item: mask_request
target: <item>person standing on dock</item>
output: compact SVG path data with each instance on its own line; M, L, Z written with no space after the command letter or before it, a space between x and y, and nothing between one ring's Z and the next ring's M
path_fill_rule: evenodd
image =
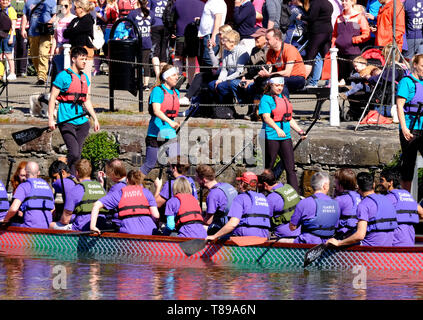
M228 222L228 216L227 216L233 200L238 194L237 190L229 183L219 182L216 181L215 170L209 165L202 164L196 167L196 179L200 186L209 190L209 192L206 200L207 208L204 219L205 223L209 226L207 232L208 235L213 235Z
M97 221L100 210L104 208L108 210L117 210L118 217L121 221L119 225L119 232L122 233L142 235L151 235L157 233L157 224L156 222L159 218L159 214L155 200L151 192L142 186L142 176L140 171L130 170L127 176L127 185L117 189L95 202L91 211L91 215L90 230L100 234L101 232L97 225Z
M239 181L238 188L240 193L234 199L228 213L229 220L215 235L210 235L205 239L213 241L226 235L243 236L255 236L269 238L270 222L270 214L268 201L263 194L256 192L258 181L257 175L252 172L244 172L241 177L235 178Z
M177 236L184 237L199 238L204 239L207 235L201 209L197 199L192 194L191 183L186 178L182 177L174 181L173 188L173 193L175 195L166 202L166 207L165 214L167 218L166 228L169 231L176 230Z
M415 246L415 230L414 226L419 223L419 218L423 218L423 208L421 207L407 190L401 189L399 173L392 169L386 169L381 172L380 179L380 185L387 193L386 197L390 200L396 209L398 226L394 232L393 246Z
M330 184L329 175L324 172L316 172L312 177L310 182L311 186L314 191L314 195L301 200L297 205L294 213L291 218L290 225L291 232L295 230L301 225L301 233L294 241L294 243L303 243L320 244L325 242L334 235L340 216L340 212L338 203L328 195L330 188Z
M370 173L362 172L357 175L357 182L359 192L363 198L359 204L357 210L357 231L350 236L342 240L338 240L334 238L328 239L325 243L337 246L351 245L359 243L366 246L392 246L394 234L394 231L397 227L396 211L390 200L385 196L380 194L376 194L374 190L375 185L373 176Z
M66 200L62 216L59 222L51 222L50 228L60 230L87 231L90 229L91 211L94 203L101 198L106 195L105 191L99 182L91 180L92 165L87 159L81 159L75 164L76 170L76 176L79 182L79 183L72 188ZM106 210L103 210L99 217L98 225L102 230L106 225ZM70 222L73 213L76 216L71 224Z
M289 228L289 223L297 205L300 201L300 197L293 187L288 184L284 184L276 181L273 171L269 169L265 169L262 174L258 176L259 190L262 189L268 192L267 199L269 206L271 218L272 231L274 235L280 238L294 239L301 234L301 226L292 232Z
M48 183L39 177L40 173L38 163L31 161L27 163L25 169L27 179L18 186L14 195L14 199L5 218L4 218L3 223L8 223L19 211L23 211L23 223L11 223L15 226L33 228L43 228L47 229L52 221L52 213L55 207L54 202L53 193Z

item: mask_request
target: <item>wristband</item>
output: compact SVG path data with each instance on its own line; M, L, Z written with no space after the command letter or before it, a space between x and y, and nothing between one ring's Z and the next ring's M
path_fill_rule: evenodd
M304 131L302 129L301 131L297 133L301 136L302 136L306 135Z

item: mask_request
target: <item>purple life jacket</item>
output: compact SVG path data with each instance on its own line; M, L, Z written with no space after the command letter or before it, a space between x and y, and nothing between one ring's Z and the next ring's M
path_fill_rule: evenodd
M55 208L54 203L53 193L50 187L47 182L40 178L28 178L24 183L28 183L31 185L31 189L30 193L23 201L21 205L21 209L24 214L25 219L25 212L30 211L40 211L40 222L47 222L47 229L49 226L47 215L51 215L50 211Z
M0 180L0 219L3 219L6 215L8 211L10 206L9 204L7 192L5 187L3 183Z
M357 207L358 205L361 201L361 196L355 191L347 191L343 193L343 195L347 195L350 197L352 202L352 206L344 209L340 214L338 230L340 228L355 229L357 226L358 221L357 216Z
M369 219L367 229L368 233L377 231L381 231L385 232L392 231L397 228L398 225L397 220L395 208L392 204L384 195L374 193L366 196L375 202L377 206L377 211L376 216Z
M423 85L412 77L410 76L406 76L411 79L415 85L415 87L416 91L414 96L410 102L405 103L404 108L404 112L407 114L413 115L417 115L418 113L419 106L418 102L423 103ZM423 114L423 105L420 111L420 114Z
M218 210L215 214L215 216L223 217L226 216L229 211L230 208L234 198L238 195L237 191L231 184L227 183L220 183L212 187L219 189L223 191L227 200L227 204L223 210Z
M323 237L332 237L334 234L339 220L340 214L339 204L336 200L332 199L320 199L314 195L310 196L315 200L316 204L316 213L314 218L310 219L304 221L302 227L302 233L310 233L316 236Z
M419 216L417 211L418 205L417 203L411 195L407 190L399 189L395 189L390 192L396 197L397 201L396 208L395 206L397 216L396 217L399 224L403 223L406 224L419 224Z
M247 191L246 194L251 198L252 205L248 211L242 215L241 220L238 227L256 228L269 230L271 226L270 225L270 212L268 203L266 197L262 194L252 191Z

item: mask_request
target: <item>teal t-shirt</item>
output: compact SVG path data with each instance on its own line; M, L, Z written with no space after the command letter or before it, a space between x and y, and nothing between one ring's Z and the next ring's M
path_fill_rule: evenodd
M269 140L285 140L291 138L290 129L290 122L275 122L285 133L286 137L279 137L274 129L269 126L263 121L263 125L262 128L265 132L265 138ZM259 108L259 115L267 113L271 114L272 110L276 109L276 103L272 96L264 94L260 101ZM282 98L282 93L278 96Z
M176 131L168 123L163 121L156 116L152 116L150 120L147 135L152 137L156 137L160 139L172 139L176 137ZM165 87L164 84L160 86L154 87L150 95L149 102L150 104L155 103L159 103L161 104L164 100L164 94L162 88L168 92L169 94L173 95L174 91ZM174 89L177 94L179 100L179 91L176 89Z
M76 105L76 109L72 102L60 102L58 109L58 123L74 117L83 113L83 109L81 105ZM72 76L64 70L58 74L54 80L53 85L58 88L62 92L67 91L72 81ZM88 117L82 117L75 120L68 122L75 125L79 125L83 124L88 121ZM87 85L90 86L90 82L86 74L84 73L82 75L86 77ZM77 74L70 69L69 70L73 73L81 80L81 75Z
M399 81L397 91L397 96L401 97L406 99L406 103L410 102L413 98L416 92L416 87L414 83L410 78L406 77L404 77ZM413 129L416 130L422 130L423 128L423 117L420 117L418 122L417 120L416 122ZM412 119L415 117L405 114L405 119L407 127L408 128L410 127ZM410 76L414 79L423 85L423 81L417 79L411 75ZM401 126L399 126L399 127L401 131Z

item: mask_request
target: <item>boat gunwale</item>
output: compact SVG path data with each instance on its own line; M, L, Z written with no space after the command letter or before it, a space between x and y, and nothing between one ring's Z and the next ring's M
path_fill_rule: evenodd
M187 238L170 236L150 235L137 235L121 233L105 232L100 235L96 234L80 234L78 235L79 231L59 230L35 228L31 228L11 226L8 226L0 229L0 234L7 232L15 232L39 234L47 234L63 236L76 234L75 236L80 236L97 237L126 239L146 241L165 242L181 243L187 241L192 240L197 238ZM390 252L394 253L399 252L419 252L423 253L423 246L413 247L397 247L375 246L365 246L356 245L347 247L337 248L332 247L328 250L356 251L369 252ZM247 247L261 247L303 249L309 249L317 245L315 244L306 244L292 243L276 242L271 240L261 244L249 246ZM218 241L215 243L222 245L239 247L236 243L231 240L227 240L225 241Z

